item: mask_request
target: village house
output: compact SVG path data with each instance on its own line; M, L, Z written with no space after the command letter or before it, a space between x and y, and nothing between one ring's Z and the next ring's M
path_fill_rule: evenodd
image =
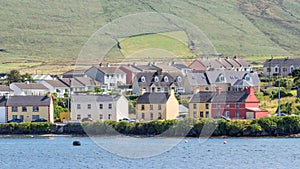
M31 95L38 96L43 96L50 92L48 88L42 84L38 83L32 83L26 82L24 83L14 83L10 84L10 90L11 88L14 92L14 95L29 96L33 96Z
M142 71L134 67L130 64L128 65L126 65L120 66L120 70L121 70L126 73L126 84L132 84L135 76L135 75L140 72Z
M34 82L38 83L44 80L53 80L54 79L51 75L43 74L35 74L30 76L32 77L32 78Z
M76 121L80 121L84 118L90 118L94 120L109 120L118 121L124 118L128 118L128 100L122 95L72 95L71 100L71 107L72 115L71 119Z
M85 73L86 70L76 69L72 69L74 70L70 70L62 74L61 78L67 78L82 77L87 77Z
M177 74L178 73L160 73L154 72L156 73L150 72L140 72L135 76L134 81L132 85L132 93L135 94L140 94L140 92L143 88L147 92L161 92L168 93L169 89L174 89L176 93L183 93L185 92L184 85L184 80L185 80L181 73Z
M216 92L200 92L194 95L191 99L189 105L190 111L189 113L190 117L198 118L209 117L223 116L228 117L232 119L255 119L268 116L268 111L264 109L259 108L259 102L254 93L254 88L250 87L242 91L228 91L222 92L222 88L218 88Z
M7 100L6 106L7 112L6 117L6 121L8 121L14 119L20 119L24 122L30 122L39 119L45 119L49 122L54 122L54 115L53 102L52 97L44 96L10 96Z
M7 122L6 119L6 112L7 114L6 109L6 104L7 100L5 96L1 96L3 97L0 97L0 123L6 123Z
M175 119L179 116L179 104L175 96L174 91L175 90L170 90L169 93L153 93L145 92L145 90L142 90L141 95L138 99L136 103L136 119L139 121L166 120Z
M300 59L291 59L287 58L279 59L275 59L271 58L273 59L269 59L264 62L263 69L264 76L287 76L291 75L292 71L298 68L300 68Z
M4 85L0 85L0 96L13 95L13 90L9 88L11 87Z
M96 67L94 66L90 68L85 72L88 77L90 77L95 80L105 84L108 86L108 89L114 89L118 87L118 85L122 85L126 84L126 73L123 71L117 66L110 66L109 64L106 66L102 66Z
M187 83L185 83L185 87L184 87L186 92L189 93L193 93L201 91L212 91L214 90L214 86L210 85L205 73L193 72L189 72L191 73L187 73Z
M65 93L68 93L69 89L69 86L61 81L59 80L44 80L40 82L42 84L48 88L51 93L57 93L57 97L61 98L65 97Z

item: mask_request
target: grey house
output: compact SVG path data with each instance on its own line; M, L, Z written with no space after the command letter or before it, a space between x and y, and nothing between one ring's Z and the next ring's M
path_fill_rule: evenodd
M94 120L111 120L118 121L123 118L128 118L128 100L122 95L72 95L71 102L71 107L72 115L71 119L80 121L84 118L91 118Z

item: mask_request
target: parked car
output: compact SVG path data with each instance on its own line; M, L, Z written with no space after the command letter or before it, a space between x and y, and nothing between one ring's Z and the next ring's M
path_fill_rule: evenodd
M11 119L13 120L9 120L8 123L12 123L12 122L16 123L20 123L24 121L21 119Z
M91 118L87 117L85 118L84 118L80 121L83 122L91 122L95 121Z
M47 122L47 120L42 118L37 119L30 122Z
M280 113L280 116L288 116L288 115L284 113ZM277 113L272 116L279 116L279 114Z
M215 116L214 119L219 119L232 120L228 117L224 116Z
M123 119L118 120L120 121L131 122L135 122L137 121L133 119L123 118Z

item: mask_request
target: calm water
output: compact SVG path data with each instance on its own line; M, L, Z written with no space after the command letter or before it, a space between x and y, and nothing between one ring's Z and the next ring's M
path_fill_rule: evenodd
M0 138L0 168L62 168L146 168L241 168L300 168L300 139L282 138L248 138L216 139L200 140L196 138L183 139L169 138L137 138L117 137L97 138L53 137L48 137L44 138ZM71 144L75 140L81 141L81 146L76 147ZM222 143L226 140L227 144Z

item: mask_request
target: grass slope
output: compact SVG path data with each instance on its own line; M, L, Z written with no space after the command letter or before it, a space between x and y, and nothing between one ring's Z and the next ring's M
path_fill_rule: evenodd
M221 1L217 0L188 0L184 1L180 0L153 0L149 1L143 0L117 0L113 1L105 0L89 0L82 2L75 2L71 0L59 1L61 0L46 1L20 0L0 1L0 61L1 65L0 70L6 72L14 68L20 69L21 71L28 72L46 73L47 72L56 73L68 70L75 61L82 47L92 34L104 25L120 17L141 12L156 12L173 14L194 24L207 36L215 47L218 53L222 53L231 56L235 55L244 56L268 56L272 55L291 56L300 56L300 26L299 22L300 14L300 2L296 0L290 0L286 1L280 0L264 1L260 0L256 1L248 0L243 1L233 0L225 0ZM157 35L158 36L123 39L123 44L128 48L122 48L121 53L127 55L140 51L143 47L152 48L157 48L157 45L161 45L160 49L168 51L174 51L175 55L186 57L190 57L190 52L185 49L180 43L175 41L171 42L170 39ZM118 54L121 56L117 49L112 49L109 55L115 58ZM156 40L161 40L168 43L152 43ZM135 46L129 45L137 42L137 41L141 42ZM158 55L162 54L158 49L156 54ZM153 24L154 27L158 25Z

